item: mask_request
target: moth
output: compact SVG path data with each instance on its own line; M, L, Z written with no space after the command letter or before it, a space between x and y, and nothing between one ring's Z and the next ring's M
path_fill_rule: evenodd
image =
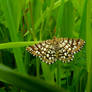
M28 46L26 49L27 51L35 56L37 56L44 62L48 64L51 64L57 61L58 60L59 60L65 63L68 62L72 61L74 57L74 54L80 51L80 50L83 46L85 42L85 41L81 39L77 39L63 38L59 38L53 37L55 38L44 41L41 42L32 46Z

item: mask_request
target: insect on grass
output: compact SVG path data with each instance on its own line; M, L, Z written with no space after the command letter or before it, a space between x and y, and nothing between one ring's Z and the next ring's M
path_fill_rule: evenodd
M35 56L39 56L39 57L42 61L48 63L46 64L51 64L57 61L58 60L59 60L65 63L68 62L72 61L74 57L74 54L78 52L79 50L80 52L80 50L83 46L85 42L84 40L80 39L76 39L62 38L57 38L55 37L51 40L47 40L39 43L32 46L27 47L26 50Z

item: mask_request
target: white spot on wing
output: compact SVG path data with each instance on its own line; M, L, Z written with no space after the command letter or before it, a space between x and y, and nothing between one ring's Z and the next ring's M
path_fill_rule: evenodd
M46 51L46 48L44 48L44 51Z
M67 53L64 53L65 56L67 56Z
M65 43L63 41L62 46L65 46Z
M37 53L40 54L40 52Z
M72 42L72 40L69 40L70 45Z
M38 51L35 52L38 53Z
M48 48L48 45L46 45L46 48Z
M47 54L47 57L49 57L49 54Z
M41 48L40 44L36 45L40 48Z
M51 57L49 57L49 60L51 60Z
M71 49L72 48L68 48L69 52Z
M44 53L44 51L41 52Z
M65 47L67 50L68 46L68 45L66 45Z
M43 46L45 46L45 43L42 43Z
M69 41L65 40L63 41L66 43Z

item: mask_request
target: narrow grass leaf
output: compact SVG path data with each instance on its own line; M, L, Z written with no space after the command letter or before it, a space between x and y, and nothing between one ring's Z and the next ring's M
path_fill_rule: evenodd
M18 26L19 23L19 21L20 20L16 19L20 17L17 15L21 15L19 14L21 11L22 10L18 11L18 9L17 5L19 5L19 4L18 0L16 0L16 3L15 3L11 0L7 1L9 0L4 0L0 3L2 3L3 11L4 12L7 23L7 25L8 27L11 40L12 41L18 41L19 40L18 35L18 30L19 24ZM20 72L26 73L26 71L25 67L23 63L22 52L20 48L16 48L18 49L13 49L14 54L16 61L17 67Z
M91 26L92 22L92 17L91 19L92 13L92 1L90 0L86 0L88 1L87 6L87 21L86 25L87 29L86 34L86 39L87 43L86 41L87 45L86 49L87 55L87 61L88 73L88 77L87 88L87 92L91 92L92 90L92 70L91 72L92 68L92 24Z
M39 43L41 41L32 41L28 42L12 42L4 43L0 44L0 49L4 49L13 48L23 47L32 45L36 43ZM26 48L25 47L25 49L26 49Z
M33 92L44 92L42 91L47 92L69 92L65 90L64 89L59 87L55 85L52 85L46 82L45 82L42 80L31 76L31 77L21 74L20 74L16 72L15 72L9 68L2 65L0 65L0 81L2 81L13 85L19 88L25 89L25 90Z

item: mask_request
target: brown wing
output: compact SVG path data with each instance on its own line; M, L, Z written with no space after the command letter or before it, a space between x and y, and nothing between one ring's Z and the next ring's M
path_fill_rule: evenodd
M73 60L74 56L75 53L79 51L80 51L80 50L83 46L85 42L83 40L79 39L75 39L61 38L55 38L51 40L47 40L40 43L33 45L35 46L30 46L26 48L27 50L28 51L35 56L39 56L40 59L44 62L48 63L49 64L53 63L58 59L64 62L71 62L69 61Z
M48 40L44 41L40 43L33 45L35 46L30 46L26 48L27 50L28 51L35 56L39 56L39 57L42 61L47 63L50 64L55 62L56 60L55 53L56 53L54 49L53 42L53 40Z
M62 40L61 38L61 42L59 44L59 49L60 47L59 52L59 60L63 61L64 62L71 62L69 61L73 60L74 56L75 53L79 51L80 51L80 50L83 46L85 42L83 40L79 39L71 39L65 38Z

